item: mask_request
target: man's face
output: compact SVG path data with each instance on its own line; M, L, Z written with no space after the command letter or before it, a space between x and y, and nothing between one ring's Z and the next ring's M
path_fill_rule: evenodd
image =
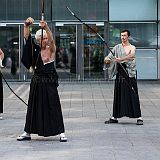
M128 40L128 36L127 32L122 32L121 35L121 41L123 42L127 42Z
M42 43L42 47L46 47L44 46L48 45L48 39L46 34L44 34L43 37ZM41 39L40 40L41 42Z

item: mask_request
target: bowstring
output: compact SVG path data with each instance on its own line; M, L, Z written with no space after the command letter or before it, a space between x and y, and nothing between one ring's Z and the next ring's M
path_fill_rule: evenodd
M72 15L73 16L77 19L83 24L86 26L96 34L97 34L102 41L106 46L109 51L114 55L112 50L110 48L107 43L102 36L91 27L87 24L82 21L77 15L76 16L74 12L72 12L72 11L67 5L66 7L68 10ZM130 86L131 90L136 94L134 87L132 86L130 78L128 73L121 63L117 62L118 63L119 63L122 68L127 76L128 78L129 76L129 84L126 79L125 79L128 86Z
M8 87L13 94L27 106L29 105L19 96L18 96L10 86L3 74L1 68L0 70L0 74ZM12 79L13 79L13 78L12 77ZM14 80L14 82L15 82L15 81Z

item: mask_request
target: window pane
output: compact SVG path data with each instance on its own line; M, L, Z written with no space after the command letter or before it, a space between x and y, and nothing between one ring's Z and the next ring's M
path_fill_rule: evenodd
M158 25L158 46L160 49L160 22Z
M42 4L41 1L25 0L1 0L0 11L0 20L7 21L18 21L16 20L20 21L25 19L30 16L34 18L35 20L39 20L41 17L42 8ZM50 20L51 18L51 1L49 0L45 0L45 19Z
M87 28L89 27L84 26L84 61L84 78L87 79L97 79L104 78L103 70L104 60L104 45L101 39L93 32L89 29ZM98 26L97 24L93 24L88 26L90 26L90 27L99 33L102 37L104 37L103 32L104 34L104 26Z
M130 43L136 46L136 47L143 48L156 48L157 43L152 43L154 38L158 37L157 36L156 23L123 23L113 23L115 24L110 24L109 29L109 45L112 46L113 46L121 42L120 36L120 32L121 30L128 29L131 33L130 39Z
M158 20L160 20L160 0L158 0Z
M112 21L119 21L126 20L130 21L135 20L157 20L157 0L119 0L121 1L114 0L110 0L109 3L109 19Z
M51 3L53 3L52 12L53 13L52 16L54 21L57 20L68 20L77 21L77 19L73 16L71 14L67 9L66 6L68 6L80 19L85 20L93 21L98 20L108 20L108 14L107 10L108 6L107 0L68 0L68 3L61 3L63 2L59 0L55 0Z
M76 25L69 25L65 24L64 26L56 26L55 30L57 34L56 35L56 66L57 72L59 76L60 79L75 79L76 77L76 70L77 72L76 65L77 61L76 40Z
M20 71L19 68L19 49L19 27L17 26L12 26L8 27L0 27L0 41L1 49L3 50L4 54L3 64L5 67L5 69L3 71L4 76L8 79L8 78L14 80L12 79L17 79L18 81Z
M138 79L157 79L157 51L155 50L150 50L144 49L146 50L137 50L136 53L136 57L137 69L137 73Z

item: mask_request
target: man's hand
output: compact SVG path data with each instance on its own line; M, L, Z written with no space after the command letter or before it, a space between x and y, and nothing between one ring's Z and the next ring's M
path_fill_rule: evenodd
M105 58L104 61L104 63L108 64L112 63L110 62L112 61L107 58Z
M25 20L24 24L25 22L25 26L28 26L34 23L34 19L31 17L29 17Z
M45 21L40 21L40 24L41 28L45 29L47 26L47 22Z
M24 25L24 36L25 40L27 40L29 36L30 32L29 27L32 23L33 25L34 19L32 17L29 17L25 20Z

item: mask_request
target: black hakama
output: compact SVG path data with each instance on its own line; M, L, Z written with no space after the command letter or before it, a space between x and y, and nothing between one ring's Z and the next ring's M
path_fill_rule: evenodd
M123 67L119 65L121 64L117 64L117 71L115 83L114 94L113 111L113 117L118 118L124 117L125 116L131 118L136 118L141 117L140 103L139 100L137 84L137 79L136 81L135 77L130 78L127 74L126 75L127 69L125 73L124 69L126 68L125 64L122 64L124 68L121 68ZM133 86L133 90L132 88Z
M31 80L29 97L28 106L24 131L31 134L38 134L38 135L47 137L48 136L52 136L60 134L65 132L61 107L60 101L57 88L58 86L58 77L57 73L55 69L54 62L50 62L50 63L44 65L41 58L39 45L38 47L32 39L30 35L29 37L25 44L23 52L22 61L22 62L28 70L31 65L34 67L36 64L36 70L35 68L34 74Z
M2 75L0 73L0 113L3 113L3 86L2 79Z
M30 92L28 106L27 114L26 118L26 122L24 131L28 133L39 134L37 135L44 136L52 136L57 135L61 133L64 133L64 127L62 114L60 101L57 89L57 81L54 73L49 73L45 74L39 73L35 73L35 74L32 78L30 86ZM46 69L48 65L54 65L53 61L52 63L45 65Z

